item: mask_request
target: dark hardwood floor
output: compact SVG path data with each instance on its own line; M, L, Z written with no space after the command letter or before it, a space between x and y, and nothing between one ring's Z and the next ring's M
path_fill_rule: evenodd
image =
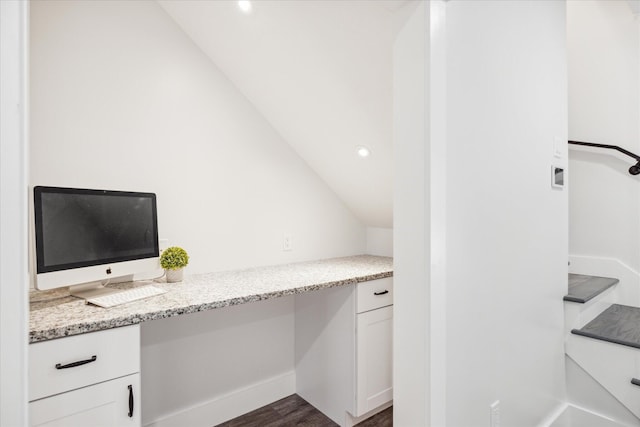
M393 406L388 408L367 419L356 425L358 427L393 427Z
M218 425L217 427L278 427L282 426L319 427L337 427L335 423L299 396L294 394L285 398L226 422ZM393 407L389 408L362 422L356 425L359 427L392 427Z

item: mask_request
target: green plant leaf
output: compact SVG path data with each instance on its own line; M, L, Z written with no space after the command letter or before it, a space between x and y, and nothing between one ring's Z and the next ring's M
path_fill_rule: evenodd
M186 251L182 248L175 246L167 248L163 251L160 257L160 263L162 268L170 270L175 270L186 267L189 261L189 257Z

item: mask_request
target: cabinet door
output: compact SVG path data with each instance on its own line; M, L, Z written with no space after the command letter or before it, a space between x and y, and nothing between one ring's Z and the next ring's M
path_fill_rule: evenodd
M134 374L91 386L82 388L39 400L33 401L29 405L30 426L63 427L102 427L141 426L140 374ZM133 404L130 417L130 400Z
M389 306L363 313L357 315L357 388L356 392L357 410L357 417L379 406L392 400L393 391L392 376L392 332L393 306Z
M140 372L140 325L130 326L83 334L31 344L29 348L29 401L33 401L98 383ZM87 361L91 362L65 369L55 366L72 364L81 361Z

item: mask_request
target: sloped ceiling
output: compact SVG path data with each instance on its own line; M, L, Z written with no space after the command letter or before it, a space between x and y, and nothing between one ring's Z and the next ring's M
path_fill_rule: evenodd
M402 1L253 1L251 14L241 14L235 1L159 0L161 6L257 108L276 130L367 226L392 227L392 49L393 37L392 20L394 12L406 2ZM356 155L356 146L368 146L372 155L364 160Z

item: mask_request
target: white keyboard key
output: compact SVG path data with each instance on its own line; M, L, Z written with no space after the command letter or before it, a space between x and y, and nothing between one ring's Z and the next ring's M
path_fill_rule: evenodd
M166 293L168 291L152 286L144 286L140 287L128 289L109 294L87 299L86 302L92 304L102 307L107 308L158 295Z

